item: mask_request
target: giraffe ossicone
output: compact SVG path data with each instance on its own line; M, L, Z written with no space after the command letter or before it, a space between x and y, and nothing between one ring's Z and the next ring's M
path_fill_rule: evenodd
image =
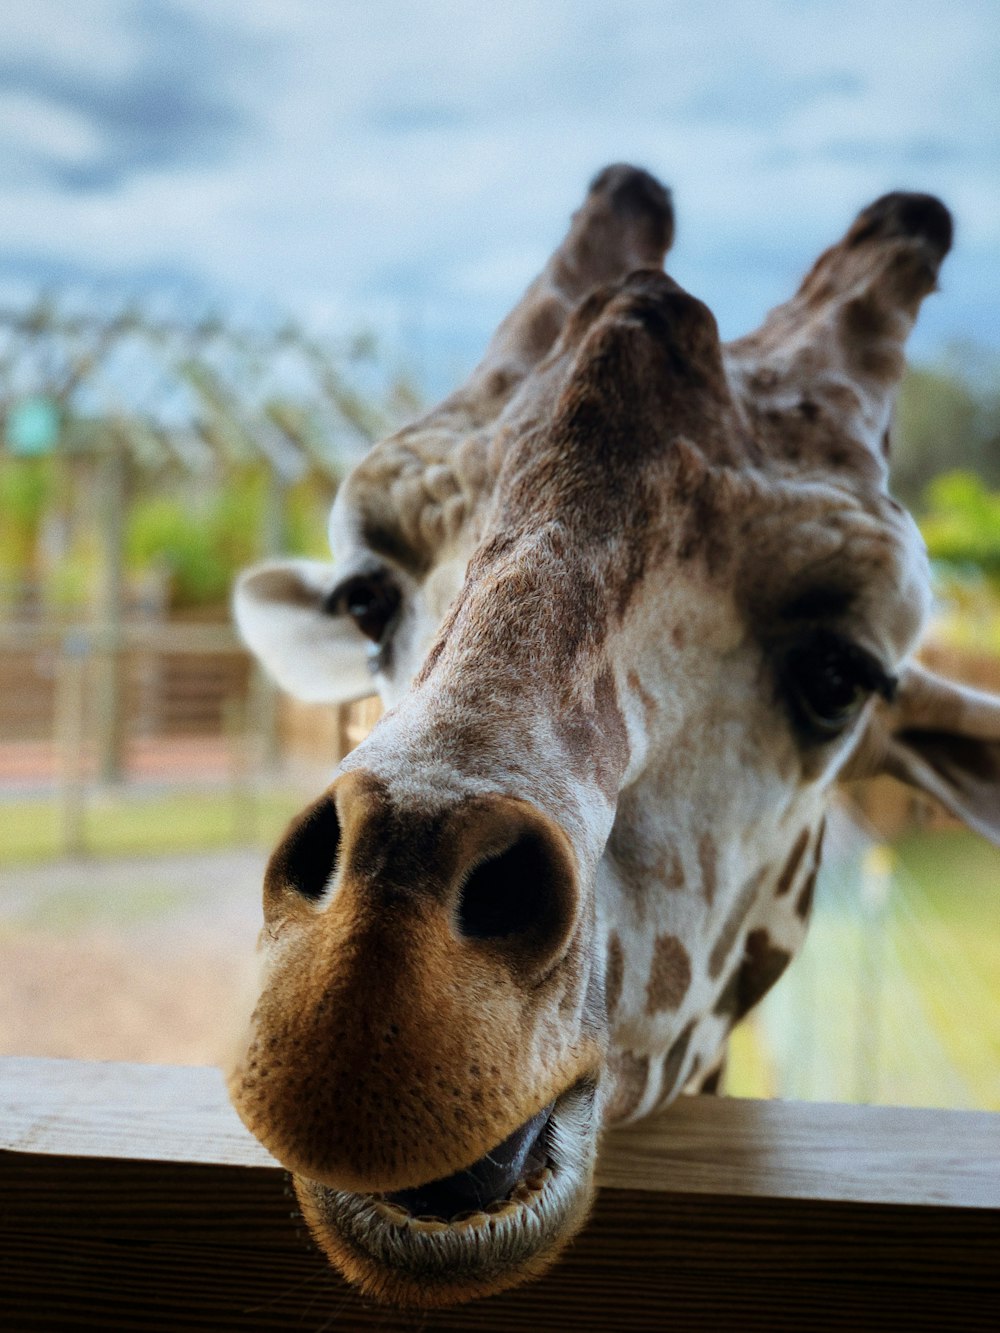
M950 214L931 196L893 193L870 205L756 333L722 346L711 312L661 271L674 230L670 195L643 170L615 165L598 175L555 256L500 328L467 384L424 418L376 446L341 486L330 521L334 563L271 562L242 576L234 605L243 636L282 685L305 698L343 700L378 689L390 709L280 842L265 876L260 992L228 1074L231 1097L247 1125L292 1173L304 1216L331 1262L378 1300L436 1306L492 1293L543 1271L587 1217L601 1128L651 1113L683 1089L712 1084L728 1032L780 976L805 935L827 806L838 778L887 771L933 794L984 834L1000 841L1000 702L928 674L912 660L930 603L927 561L915 524L887 493L887 435L906 337L951 241Z

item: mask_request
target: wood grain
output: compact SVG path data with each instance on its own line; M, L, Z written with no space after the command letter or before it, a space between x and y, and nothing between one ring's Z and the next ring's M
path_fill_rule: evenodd
M607 1138L601 1172L602 1188L593 1220L562 1262L542 1281L496 1298L439 1314L412 1314L368 1306L342 1283L302 1235L284 1174L246 1134L226 1105L217 1071L3 1059L0 1063L5 1151L0 1152L0 1321L5 1329L296 1330L616 1330L996 1329L1000 1296L1000 1116L689 1099L657 1121Z
M988 1113L707 1098L682 1098L664 1114L605 1137L598 1173L598 1183L607 1188L963 1207L1000 1207L1000 1116ZM67 1155L255 1166L277 1165L246 1131L227 1100L218 1069L9 1057L0 1060L0 1148Z

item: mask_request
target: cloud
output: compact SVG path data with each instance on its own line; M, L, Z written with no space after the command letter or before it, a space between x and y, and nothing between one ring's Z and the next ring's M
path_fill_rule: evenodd
M231 146L250 132L251 120L247 110L227 96L221 72L237 63L252 63L256 54L253 44L244 34L226 32L184 10L162 4L138 4L115 15L129 58L107 65L101 60L67 60L63 46L24 43L20 51L0 57L0 143L7 158L60 191L83 192L114 189L138 173L221 160ZM51 32L59 29L50 15Z
M858 72L842 69L819 70L813 73L791 73L738 58L701 83L696 92L684 101L678 109L679 114L686 118L707 123L737 123L744 125L766 126L771 130L804 108L827 103L832 99L855 97L864 91L865 81Z
M711 304L731 337L755 323L870 198L898 186L939 191L958 214L958 246L944 273L947 295L920 322L940 340L961 332L1000 340L990 309L1000 303L997 89L1000 84L1000 11L993 0L886 0L882 3L765 0L662 4L660 0L512 0L487 12L466 0L365 0L254 0L58 4L37 0L0 17L6 95L0 95L0 271L78 272L135 284L159 274L237 304L269 303L319 320L422 330L427 364L474 360L491 327L556 244L591 175L607 160L636 160L673 184L680 220L672 272Z

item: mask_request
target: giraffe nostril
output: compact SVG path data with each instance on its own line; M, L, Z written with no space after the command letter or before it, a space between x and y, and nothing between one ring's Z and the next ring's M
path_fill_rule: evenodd
M267 881L277 889L290 888L314 902L320 898L333 877L340 843L340 825L332 796L324 795L297 818L273 854L267 871Z
M458 924L461 933L468 938L485 939L503 938L528 932L547 914L547 882L548 860L540 839L527 833L502 853L475 866L463 887L458 912Z
M525 830L507 849L475 865L462 886L456 911L456 929L466 939L495 942L515 959L536 962L555 953L564 942L574 915L574 896L571 873L543 835L533 830Z

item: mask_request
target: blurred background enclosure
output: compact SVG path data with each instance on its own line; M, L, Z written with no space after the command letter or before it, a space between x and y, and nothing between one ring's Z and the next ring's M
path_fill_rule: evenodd
M540 266L592 174L609 159L640 160L676 188L680 230L671 272L712 306L727 338L753 327L864 202L893 187L937 190L957 212L958 244L916 333L892 438L893 488L918 518L933 559L938 599L924 656L940 670L1000 692L1000 126L1000 10L988 3L884 5L714 7L513 2L486 23L478 6L434 0L404 16L391 4L88 2L72 9L43 0L0 18L0 197L4 203L0 283L0 1050L15 1053L202 1062L219 1058L219 1016L250 967L264 856L279 830L379 716L372 699L338 709L293 705L259 676L234 635L227 612L232 578L241 567L272 552L325 557L327 512L340 478L369 445L450 388L476 360L494 324ZM834 830L808 950L734 1042L730 1092L1000 1108L1000 857L888 780L855 791Z

